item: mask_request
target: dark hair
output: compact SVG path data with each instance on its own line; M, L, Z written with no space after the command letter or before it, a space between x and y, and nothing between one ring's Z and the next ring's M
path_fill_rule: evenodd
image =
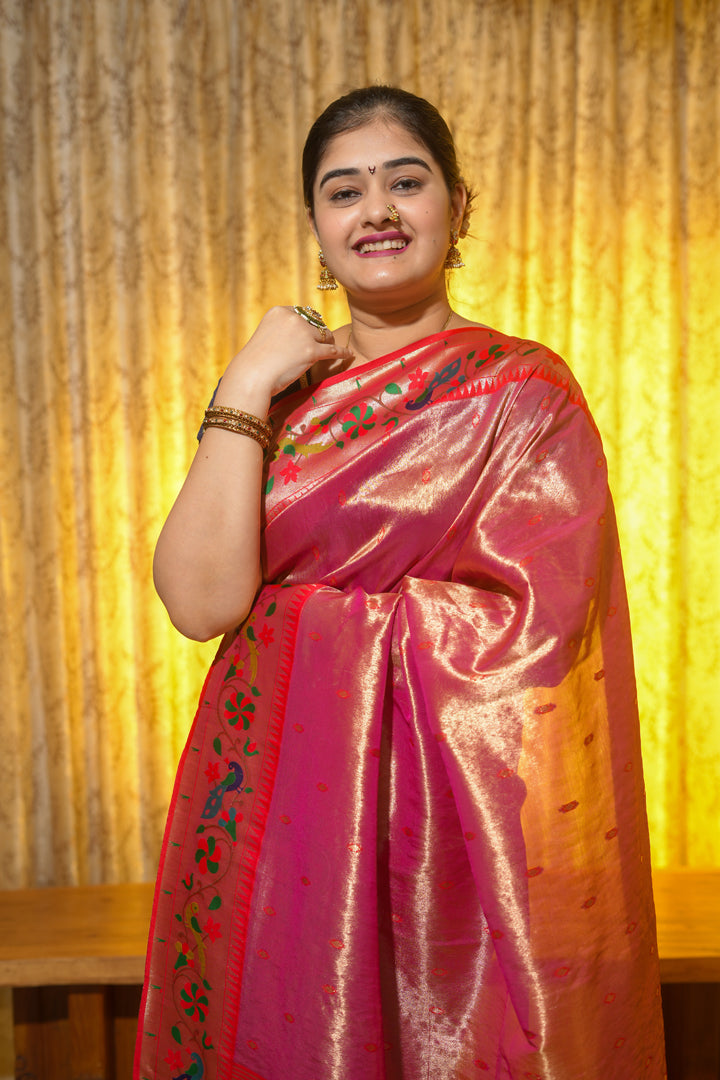
M397 122L427 148L441 169L449 192L452 193L457 183L464 183L459 170L453 137L445 121L436 108L426 100L400 88L386 85L373 85L352 91L332 102L314 122L306 139L302 159L303 192L306 205L312 214L314 208L313 188L322 157L333 138L347 131L356 129L378 117ZM462 231L464 235L473 195L468 188L468 199Z

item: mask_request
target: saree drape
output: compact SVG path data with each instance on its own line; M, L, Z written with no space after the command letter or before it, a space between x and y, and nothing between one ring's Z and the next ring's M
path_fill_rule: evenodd
M136 1062L139 1080L184 1076L263 1080L341 1080L505 1078L557 1079L664 1076L658 972L634 677L624 582L602 446L581 392L563 361L544 347L483 328L449 331L285 398L272 411L277 443L267 475L263 533L265 586L244 626L224 640L206 681L176 782L158 879Z

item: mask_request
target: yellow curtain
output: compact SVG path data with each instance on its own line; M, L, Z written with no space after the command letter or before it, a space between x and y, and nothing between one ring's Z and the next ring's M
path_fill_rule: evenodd
M174 771L213 647L186 642L172 629L150 583L155 538L189 462L202 411L224 365L271 303L315 302L316 253L304 222L298 173L303 138L315 114L339 92L374 80L397 83L432 99L452 123L468 180L477 188L476 214L452 288L457 307L486 323L543 340L567 357L583 384L605 439L619 514L634 624L651 828L656 863L719 863L720 649L719 489L720 339L720 18L715 0L321 0L5 0L0 11L0 485L0 697L3 755L0 842L2 886L134 880L152 877ZM340 299L322 300L328 319L341 318Z

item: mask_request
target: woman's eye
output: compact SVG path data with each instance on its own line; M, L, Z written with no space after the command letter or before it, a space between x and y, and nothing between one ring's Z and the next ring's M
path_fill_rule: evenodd
M406 177L408 178L402 178L392 184L392 190L408 191L419 188L421 186L420 181L414 178Z
M357 194L353 189L341 189L331 194L331 201L346 201Z

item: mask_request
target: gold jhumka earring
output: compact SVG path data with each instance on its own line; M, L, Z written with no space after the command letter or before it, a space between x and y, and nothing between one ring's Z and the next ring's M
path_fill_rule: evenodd
M321 291L334 290L338 288L337 282L332 273L327 267L322 250L319 250L318 256L321 266L320 279L316 288Z
M445 264L446 269L458 269L464 267L465 265L460 252L456 245L459 237L459 230L451 230L450 235L450 247L447 253Z

